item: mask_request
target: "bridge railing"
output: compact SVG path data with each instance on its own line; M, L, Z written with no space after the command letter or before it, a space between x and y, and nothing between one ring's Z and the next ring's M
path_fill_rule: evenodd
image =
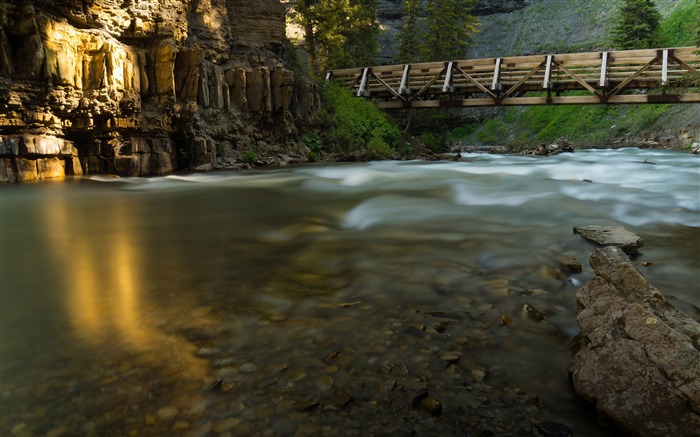
M327 79L351 89L359 97L369 97L378 100L378 106L385 108L413 108L520 105L572 104L700 102L700 94L689 92L670 92L670 88L686 75L700 71L700 58L695 47L521 56L367 67L335 70L328 72ZM639 90L649 90L660 89L661 93L639 93ZM570 91L585 91L584 95L565 95ZM531 92L540 92L532 97Z

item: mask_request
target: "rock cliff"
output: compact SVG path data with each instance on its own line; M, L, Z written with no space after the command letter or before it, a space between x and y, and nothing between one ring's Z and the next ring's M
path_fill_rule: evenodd
M285 8L278 0L36 0L23 2L0 0L0 182L37 180L71 174L113 173L128 176L167 174L177 169L216 166L218 155L228 155L235 162L235 155L271 143L294 141L300 125L312 118L320 103L315 84L288 68L281 60L285 49Z

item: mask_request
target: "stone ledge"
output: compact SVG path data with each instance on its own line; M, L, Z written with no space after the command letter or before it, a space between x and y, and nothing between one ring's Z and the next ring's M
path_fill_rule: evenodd
M598 275L576 292L580 346L569 366L575 391L582 397L595 404L598 412L632 434L642 436L675 435L700 436L700 324L672 306L656 288L649 284L621 249L616 247L605 247L597 250L591 257L591 265Z

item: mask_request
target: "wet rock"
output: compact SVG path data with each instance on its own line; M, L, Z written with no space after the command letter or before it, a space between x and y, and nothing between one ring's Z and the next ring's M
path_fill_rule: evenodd
M151 426L156 424L157 418L152 414L145 414L144 418L144 422L146 426Z
M619 247L605 247L597 250L591 257L591 264L597 275L577 291L577 318L580 328L580 346L569 366L575 391L584 398L595 404L599 413L633 434L641 436L674 435L697 435L700 428L700 331L700 324L673 307L656 288L649 283Z
M172 419L174 417L178 414L178 410L177 408L172 406L167 406L169 407L164 407L160 409L159 409L157 413L160 418L164 420Z
M239 367L240 372L247 373L253 373L257 371L257 367L252 363L248 362L243 364Z
M323 392L329 391L333 386L334 382L333 378L329 376L325 375L322 375L315 378L314 382L320 391Z
M690 153L695 154L700 154L700 143L693 143L690 148Z
M20 433L26 430L27 426L25 422L23 422L16 424L11 430L11 434L15 435Z
M281 436L285 436L294 434L298 427L297 423L291 420L284 418L273 421L271 428L275 435Z
M228 418L216 423L213 429L216 433L223 433L231 430L237 426L240 422L240 419L236 418Z
M408 375L409 371L407 366L404 364L398 364L400 365L396 365L391 368L391 373L398 376L403 376Z
M430 395L426 392L422 392L413 399L412 404L414 408L418 408L428 412L432 415L439 415L442 411L443 407L441 401L435 397Z
M573 436L572 430L567 426L563 424L549 421L545 421L538 424L537 428L541 435L545 436L558 437L569 437Z
M536 147L532 149L526 151L521 154L527 155L538 156L550 156L559 154L567 152L572 153L574 152L573 143L565 137L561 137L551 144L540 144Z
M460 358L459 355L452 353L445 353L440 356L440 360L449 365L458 362Z
M186 430L190 427L189 423L185 421L176 421L171 428L171 430L175 433L180 433Z
M482 382L485 378L487 373L482 370L476 369L471 372L472 379L473 378L478 382Z
M659 142L650 140L642 140L634 144L634 146L642 149L649 148L657 148L660 146Z
M586 226L574 226L574 233L580 235L584 238L601 246L614 246L620 248L629 255L634 255L638 253L639 248L643 247L644 243L640 237L621 226L608 226L588 225Z
M396 381L394 380L386 380L388 381L383 381L380 385L380 391L385 392L389 392L393 391L396 386Z
M320 403L316 401L302 401L304 402L297 403L294 408L298 411L305 412L311 411L319 407Z
M64 435L69 432L68 428L64 426L60 426L50 430L46 433L46 437L60 437Z
M559 265L560 269L565 272L570 273L579 273L582 271L582 267L581 263L574 258L569 256L564 255L560 255L554 258Z

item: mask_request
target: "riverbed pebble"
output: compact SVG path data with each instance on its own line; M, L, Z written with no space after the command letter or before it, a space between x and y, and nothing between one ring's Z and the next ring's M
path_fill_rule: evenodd
M248 362L243 364L239 367L240 372L247 373L252 373L257 371L257 366L252 363Z
M168 420L174 418L178 413L178 409L172 406L169 406L161 408L157 411L158 416L163 420Z
M483 372L485 371L478 369L476 369L471 371L471 376L478 382L482 382L486 376L486 372Z

